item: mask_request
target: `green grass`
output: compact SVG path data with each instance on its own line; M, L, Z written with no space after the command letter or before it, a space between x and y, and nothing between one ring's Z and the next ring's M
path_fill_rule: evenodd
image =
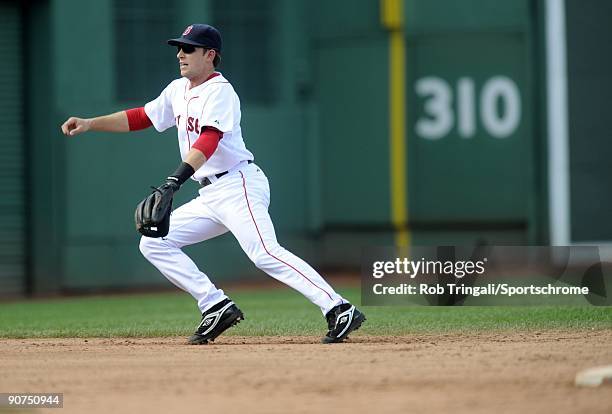
M57 337L132 337L183 336L191 333L199 320L197 308L189 295L182 293L162 293L154 294L103 296L27 301L0 304L0 337L9 338ZM612 307L577 306L573 307L361 307L369 319L359 332L375 335L398 335L414 333L462 332L485 331L567 329L612 329ZM268 290L238 290L231 295L245 313L246 320L226 334L251 336L268 335L321 335L326 327L321 312L300 295L289 289ZM341 293L351 301L359 303L359 289L340 289Z

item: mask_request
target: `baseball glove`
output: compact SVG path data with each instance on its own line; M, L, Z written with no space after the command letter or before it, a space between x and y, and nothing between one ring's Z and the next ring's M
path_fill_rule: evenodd
M159 187L153 187L153 192L140 202L137 206L135 212L135 222L137 231L143 235L149 237L157 238L166 236L169 231L170 214L172 209L172 204L174 192L178 190L179 186L173 182L167 182Z

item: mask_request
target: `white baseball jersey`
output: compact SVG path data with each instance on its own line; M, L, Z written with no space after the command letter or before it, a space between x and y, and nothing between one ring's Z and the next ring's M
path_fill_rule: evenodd
M192 178L197 181L201 181L206 177L227 171L241 162L255 159L253 155L246 147L243 140L240 124L241 118L240 101L231 84L222 75L218 74L195 88L189 89L189 81L186 77L175 80L168 85L155 100L147 103L144 107L146 113L157 131L162 132L173 126L177 127L181 159L185 159L194 142L198 139L204 127L211 126L222 132L223 136L216 150L202 167L196 171Z
M174 81L167 86L158 98L145 105L145 111L156 129L161 132L175 125L178 129L178 136L181 155L183 160L206 125L214 127L224 133L217 149L206 163L192 176L198 181L224 171L230 172L201 188L198 197L174 210L170 218L170 229L168 235L162 238L141 237L140 251L170 281L193 296L197 300L199 309L204 312L227 297L223 291L215 286L210 280L180 248L201 242L231 231L244 251L259 269L299 291L321 309L324 315L339 304L346 302L311 266L279 245L269 213L270 193L268 180L262 169L254 163L246 163L254 158L244 145L240 125L241 112L239 99L233 88L223 76L218 75L192 89L188 89L188 79L182 78Z

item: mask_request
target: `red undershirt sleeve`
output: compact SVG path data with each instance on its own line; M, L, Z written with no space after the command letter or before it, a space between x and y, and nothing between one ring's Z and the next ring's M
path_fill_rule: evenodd
M216 129L211 127L205 127L204 131L200 135L199 137L191 147L197 149L203 153L207 160L208 160L215 151L217 149L219 141L223 137L223 133Z
M125 111L127 115L129 128L130 131L135 131L145 129L152 126L152 122L145 112L144 107L139 107L137 108L129 109Z

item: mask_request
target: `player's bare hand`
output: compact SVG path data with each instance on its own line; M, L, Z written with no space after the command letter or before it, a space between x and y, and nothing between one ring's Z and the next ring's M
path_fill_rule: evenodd
M88 119L83 119L75 117L71 117L63 123L61 127L63 133L68 136L74 136L88 131L91 127L91 121Z

